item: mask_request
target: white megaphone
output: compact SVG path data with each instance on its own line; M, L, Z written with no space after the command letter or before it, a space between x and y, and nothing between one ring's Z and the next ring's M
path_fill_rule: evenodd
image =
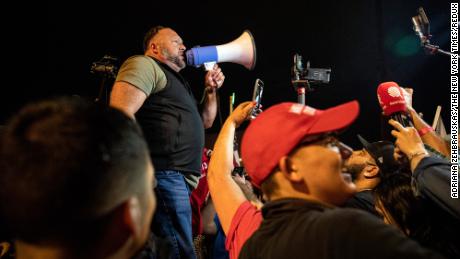
M256 62L256 47L254 39L251 33L246 29L240 37L229 43L221 45L191 48L190 50L186 51L187 63L188 65L197 67L204 65L206 70L211 70L215 63L228 62L236 63L242 65L250 70L254 69Z

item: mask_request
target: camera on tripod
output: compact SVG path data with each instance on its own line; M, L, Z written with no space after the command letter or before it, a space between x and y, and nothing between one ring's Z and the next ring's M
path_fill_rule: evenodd
M302 56L298 54L294 54L294 63L292 69L292 75L291 80L292 84L295 89L304 88L308 91L312 91L318 86L322 84L327 84L330 82L331 68L311 68L308 60L305 68L304 65Z
M91 73L97 74L101 74L106 77L109 78L115 78L117 74L118 70L118 66L116 64L118 60L118 59L109 55L104 55L100 60L92 63L91 69Z

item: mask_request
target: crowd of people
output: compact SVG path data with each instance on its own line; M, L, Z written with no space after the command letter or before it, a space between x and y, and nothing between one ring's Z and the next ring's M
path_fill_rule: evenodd
M226 119L213 147L204 148L205 129L212 126L217 113L217 92L226 78L217 64L206 73L204 81L204 102L195 101L189 82L178 73L186 66L184 56L185 46L181 37L171 27L155 26L145 34L144 54L130 57L121 66L111 91L109 107L77 97L62 97L32 103L20 110L1 131L0 152L0 219L2 238L14 243L2 243L0 257L17 258L275 258L460 258L460 200L450 198L450 143L438 135L415 110L407 99L407 110L413 126L406 126L388 117L382 122L390 128L393 141L385 139L369 141L357 132L362 149L354 151L340 141L340 136L359 116L360 105L356 100L322 110L292 102L275 104L251 119L254 102L242 102ZM241 142L242 167L234 159L235 130L245 121L249 121ZM401 98L413 95L411 89L403 89L391 81L401 92Z

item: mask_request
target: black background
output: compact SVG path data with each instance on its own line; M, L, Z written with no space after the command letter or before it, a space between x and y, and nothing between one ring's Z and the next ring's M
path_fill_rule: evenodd
M35 58L33 66L39 73L35 82L15 89L13 94L3 95L1 117L2 123L26 102L56 95L78 95L90 98L97 96L101 83L101 77L90 73L91 64L107 54L117 57L121 63L129 56L142 53L142 41L144 33L153 25L162 25L174 28L183 39L187 47L224 44L236 38L247 28L254 36L257 47L257 66L252 72L237 64L225 63L220 64L227 78L220 92L221 117L225 119L229 110L228 100L231 93L236 93L236 104L250 99L255 79L260 77L265 83L263 101L264 109L279 102L296 101L296 93L290 83L290 72L294 53L299 53L315 67L332 69L331 84L306 95L306 104L322 109L355 99L360 102L361 110L359 118L343 135L343 139L352 146L358 147L355 135L359 133L370 140L378 140L380 135L380 109L376 96L376 90L379 83L386 81L397 81L401 86L414 88L414 106L431 123L437 105L442 105L444 121L449 128L450 58L438 55L428 55L420 48L418 39L412 29L411 17L415 15L418 7L423 6L431 24L432 42L449 51L450 27L450 1L394 1L372 0L337 1L217 1L154 1L134 0L123 2L106 1L84 2L49 2L45 12L39 16L46 16L46 24L40 27L40 36L46 45L40 56ZM198 99L201 95L204 75L204 70L189 67L181 71L194 88ZM207 131L209 136L215 135L221 126L218 117L212 129Z

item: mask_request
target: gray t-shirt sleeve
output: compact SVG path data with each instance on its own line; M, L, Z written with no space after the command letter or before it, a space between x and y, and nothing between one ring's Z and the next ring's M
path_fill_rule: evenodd
M126 82L138 88L144 92L148 97L151 93L155 93L163 89L166 85L167 80L165 74L158 64L151 58L147 56L143 55L137 55L129 58L123 63L117 75L116 82L121 81Z

